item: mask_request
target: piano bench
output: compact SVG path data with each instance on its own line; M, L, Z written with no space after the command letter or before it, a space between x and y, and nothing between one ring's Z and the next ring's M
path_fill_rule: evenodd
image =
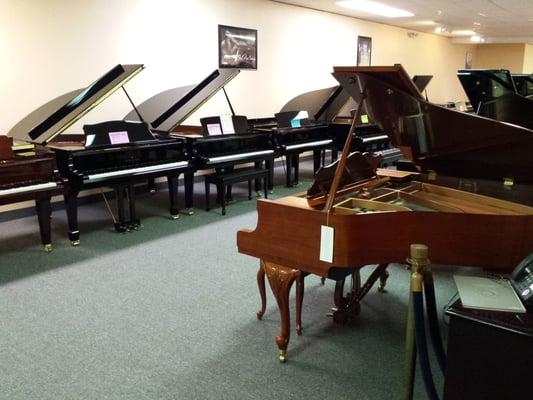
M209 199L210 195L210 184L215 184L217 188L217 197L220 201L222 209L222 215L226 215L225 206L225 195L227 186L246 181L248 182L248 199L252 200L252 181L259 179L259 180L263 180L264 197L267 198L268 173L269 174L268 169L260 168L243 168L228 172L221 172L210 174L205 176L206 211L210 211L210 203Z

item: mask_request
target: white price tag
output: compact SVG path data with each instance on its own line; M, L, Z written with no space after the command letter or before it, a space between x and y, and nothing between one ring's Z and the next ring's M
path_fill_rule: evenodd
M322 225L321 228L320 252L320 260L331 263L333 262L334 237L334 228L332 227Z

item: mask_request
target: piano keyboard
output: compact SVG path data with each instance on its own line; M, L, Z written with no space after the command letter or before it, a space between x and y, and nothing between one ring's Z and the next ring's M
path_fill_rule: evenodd
M299 144L289 145L285 147L286 150L290 150L307 147L313 147L325 145L332 143L333 141L332 139L328 139L326 140L317 141L311 142L301 143Z
M213 164L221 162L231 161L249 158L261 155L274 154L274 150L265 150L261 151L252 152L244 153L240 153L223 156L215 157L211 157L207 159L207 164Z
M47 189L57 187L57 183L55 182L47 182L45 183L30 185L21 186L8 189L0 190L0 196L4 196L18 193L34 191L45 189Z
M102 180L115 177L127 176L168 170L176 168L185 167L189 165L189 161L181 161L179 162L167 163L141 167L112 171L101 173L87 175L84 179L85 182L90 182Z
M363 143L375 142L389 139L390 138L386 135L379 135L377 136L363 137L362 140Z

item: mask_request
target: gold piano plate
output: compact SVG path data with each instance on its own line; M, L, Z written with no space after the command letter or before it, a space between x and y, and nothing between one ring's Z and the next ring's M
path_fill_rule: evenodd
M408 208L400 205L377 201L354 198L349 198L334 206L334 210L336 214L355 214L375 212L385 212L408 211L412 211Z

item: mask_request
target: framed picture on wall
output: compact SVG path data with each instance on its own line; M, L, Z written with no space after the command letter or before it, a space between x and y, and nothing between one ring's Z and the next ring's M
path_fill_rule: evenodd
M223 25L218 25L219 55L219 68L257 69L257 30Z
M357 43L357 66L371 66L372 41L372 37L358 36Z
M471 69L472 67L472 52L468 51L466 52L465 63L465 69Z

